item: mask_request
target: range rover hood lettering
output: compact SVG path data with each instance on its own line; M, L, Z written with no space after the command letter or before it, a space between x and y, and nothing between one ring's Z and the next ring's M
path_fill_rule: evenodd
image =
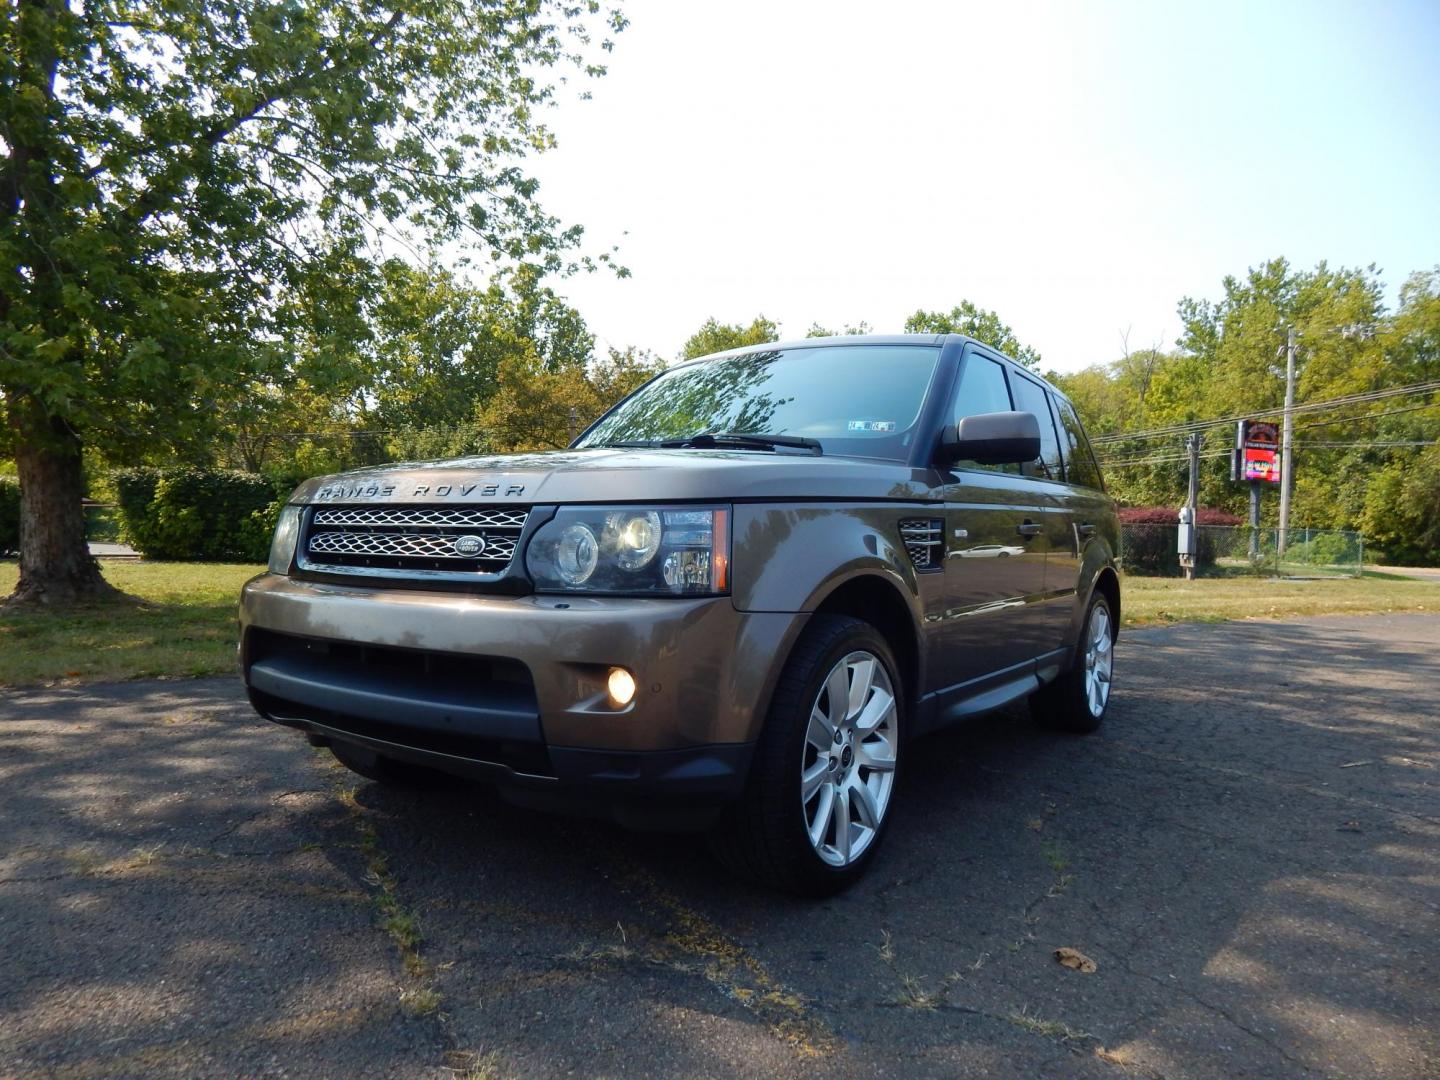
M689 501L741 501L749 499L846 500L892 499L925 500L939 499L936 474L897 463L851 458L727 450L628 450L598 449L479 457L381 466L305 481L291 499L302 504L339 503L501 503L552 504Z

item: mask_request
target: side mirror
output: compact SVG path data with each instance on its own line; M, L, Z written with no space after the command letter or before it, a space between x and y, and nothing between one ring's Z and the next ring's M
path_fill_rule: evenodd
M964 417L957 426L947 426L942 433L940 456L945 464L966 460L989 465L1013 464L1033 461L1041 455L1040 430L1037 416L1028 412L998 412Z

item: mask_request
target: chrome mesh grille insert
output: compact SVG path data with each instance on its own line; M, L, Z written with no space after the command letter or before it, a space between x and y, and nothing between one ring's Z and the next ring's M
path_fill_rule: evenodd
M943 564L943 521L939 519L902 519L899 524L902 541L915 567L920 570L937 569Z
M512 561L530 508L510 506L357 505L317 507L312 513L301 549L301 568L331 573L391 577L444 578L467 580L504 571Z
M508 560L513 556L516 537L497 536L487 539L481 552L461 553L455 545L461 534L367 533L349 532L324 532L311 534L309 549L312 554L371 555L464 559L473 559L479 556Z
M407 528L445 527L519 529L523 528L529 509L521 507L352 506L348 507L323 507L316 510L313 521L316 526L374 527L391 526Z

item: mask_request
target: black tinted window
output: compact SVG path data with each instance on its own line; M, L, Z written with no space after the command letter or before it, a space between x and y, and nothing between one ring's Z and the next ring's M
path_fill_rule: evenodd
M1100 472L1086 435L1072 406L1065 400L1055 397L1053 401L1058 411L1065 440L1066 482L1098 489L1102 488Z
M1011 411L1012 407L1003 366L985 357L972 354L966 360L956 392L952 420L956 425L965 417L990 413ZM980 468L998 471L1016 471L1015 466L983 465L970 461L956 462L962 468Z
M1011 404L1003 367L999 364L980 355L971 355L966 361L957 392L953 419L955 423L967 416L998 412L1011 411Z
M1021 376L1014 376L1011 381L1016 410L1033 413L1039 422L1041 438L1041 455L1037 461L1023 467L1022 472L1026 475L1058 481L1062 478L1060 448L1046 392L1041 386Z

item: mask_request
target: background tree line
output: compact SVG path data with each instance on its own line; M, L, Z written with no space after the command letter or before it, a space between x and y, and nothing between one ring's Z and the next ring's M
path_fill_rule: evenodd
M278 492L310 475L390 461L563 447L609 406L665 368L666 359L634 348L598 352L582 316L549 285L541 268L525 263L479 286L436 264L418 266L393 258L370 265L353 264L347 317L337 326L312 299L313 320L298 319L285 363L256 367L250 378L217 388L199 404L190 434L161 443L139 441L90 451L91 490L110 496L109 467L183 465L263 474ZM1440 380L1440 270L1415 274L1403 285L1397 310L1387 311L1377 270L1293 269L1278 259L1223 282L1219 300L1181 300L1182 336L1172 347L1119 345L1117 359L1068 374L1046 373L1073 398L1098 446L1111 492L1127 505L1173 507L1183 501L1188 468L1181 448L1184 425L1242 415L1275 418L1283 400L1283 342L1288 325L1300 329L1297 402L1300 406ZM1427 391L1302 413L1297 419L1295 525L1358 530L1395 562L1440 562L1440 406ZM967 332L1038 370L1043 359L994 313L965 300L949 312L917 310L904 324L905 332ZM1249 492L1228 479L1233 423L1203 428L1201 503L1243 516ZM782 327L761 314L746 324L709 319L680 346L675 361L780 339ZM871 332L863 321L835 331L813 323L807 337ZM1268 492L1264 518L1273 525L1278 499ZM184 491L194 480L178 477L173 485Z
M1180 432L1159 430L1240 415L1278 421L1283 407L1286 328L1295 326L1298 336L1296 405L1362 398L1296 415L1292 525L1357 530L1394 563L1440 563L1440 408L1434 388L1367 401L1366 395L1391 388L1420 387L1440 381L1440 269L1412 274L1400 289L1397 309L1387 310L1378 269L1335 269L1322 262L1311 270L1298 270L1278 258L1250 270L1243 278L1226 277L1219 300L1180 300L1181 336L1174 346L1122 347L1117 360L1053 378L1075 402L1102 458L1110 491L1131 505L1177 506L1183 501L1188 473ZM1233 422L1202 429L1201 503L1245 515L1249 487L1229 480L1229 452L1235 441ZM1266 485L1262 521L1273 526L1278 509L1278 485ZM1145 438L1124 437L1135 432L1158 432Z

